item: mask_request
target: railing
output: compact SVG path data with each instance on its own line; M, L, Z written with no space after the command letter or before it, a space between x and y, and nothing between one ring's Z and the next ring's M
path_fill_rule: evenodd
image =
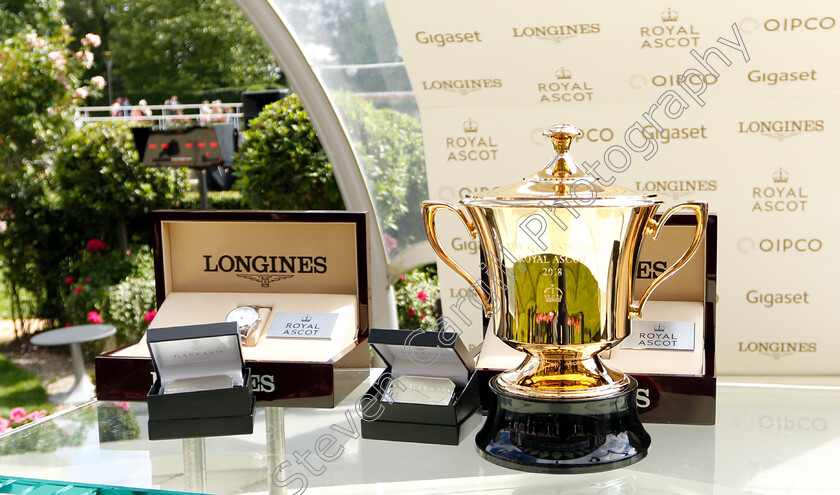
M232 123L236 129L240 130L240 124L243 117L242 103L235 103L198 104L154 105L101 106L79 107L75 108L75 120L77 127L90 122L113 121L123 121L133 123L151 123L164 129L174 125L189 124L205 126L221 123Z

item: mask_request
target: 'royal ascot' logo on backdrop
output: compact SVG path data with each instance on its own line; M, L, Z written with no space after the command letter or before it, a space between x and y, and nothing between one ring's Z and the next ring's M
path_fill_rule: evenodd
M238 277L259 283L261 287L268 287L275 282L291 278L298 274L324 274L327 270L327 260L325 256L287 256L259 255L255 256L223 255L216 257L212 255L203 255L204 266L203 271L207 273L229 273Z
M594 88L585 80L577 76L568 68L564 67L560 67L554 71L553 78L545 82L537 82L537 89L540 103L573 102L585 102L592 101L594 93Z
M642 39L641 49L647 49L689 47L697 47L700 39L700 32L691 24L687 25L679 22L679 12L669 8L660 13L660 18L658 23L648 26L642 26L640 29L640 35Z
M808 203L809 197L801 186L797 186L790 182L790 173L782 167L771 173L772 182L762 186L752 187L752 212L805 212Z
M428 91L438 91L453 92L462 95L462 96L482 90L503 88L503 84L501 78L471 78L468 79L425 80L421 82L422 89Z
M818 133L824 131L824 121L820 119L818 120L777 120L755 121L738 121L738 130L739 134L756 134L773 138L780 142L790 137L796 136L803 133Z
M766 356L778 360L783 357L804 353L817 353L817 342L753 342L738 342L738 352L753 353Z
M463 134L458 136L449 136L445 137L446 148L448 154L446 162L465 162L488 161L495 161L497 157L498 145L491 135L479 133L479 127L477 122L470 118L462 123Z
M512 28L512 38L531 38L545 40L559 43L570 38L580 35L600 34L600 27L599 23L588 23L586 24L567 24L551 25L529 26L518 26Z
M694 180L661 180L635 181L635 189L642 192L650 192L665 195L675 199L679 199L687 195L699 192L713 192L717 190L717 180L713 179L696 179Z

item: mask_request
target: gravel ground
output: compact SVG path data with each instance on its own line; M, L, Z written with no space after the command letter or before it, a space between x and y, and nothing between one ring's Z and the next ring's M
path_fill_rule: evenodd
M4 354L14 363L39 379L49 395L67 391L72 387L74 380L71 357L67 354L27 345L9 349L4 349ZM88 374L93 374L93 363L85 363Z

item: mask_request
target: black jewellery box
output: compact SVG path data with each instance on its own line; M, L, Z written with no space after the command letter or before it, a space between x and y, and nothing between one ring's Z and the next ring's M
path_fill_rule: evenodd
M164 328L152 328L147 331L147 341L156 377L147 395L149 436L151 440L249 434L253 431L255 401L249 370L244 364L236 323L227 322Z
M361 430L362 438L450 445L458 445L469 429L462 426L479 407L479 384L475 374L474 360L456 333L450 332L431 332L384 329L370 329L369 344L387 365L385 370L362 398L361 407L364 412ZM406 376L441 378L449 378L455 385L454 395L447 405L435 405L392 401L388 396L389 388L397 378Z

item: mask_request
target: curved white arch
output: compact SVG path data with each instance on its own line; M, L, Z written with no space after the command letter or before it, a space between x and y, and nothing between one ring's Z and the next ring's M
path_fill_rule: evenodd
M349 210L369 211L370 279L370 300L372 316L371 327L397 328L396 308L393 288L387 278L387 260L380 230L375 217L375 209L351 144L323 84L307 60L298 42L288 28L283 15L271 0L235 0L238 5L254 26L269 49L279 62L292 86L301 99L320 138L330 162L345 204Z

